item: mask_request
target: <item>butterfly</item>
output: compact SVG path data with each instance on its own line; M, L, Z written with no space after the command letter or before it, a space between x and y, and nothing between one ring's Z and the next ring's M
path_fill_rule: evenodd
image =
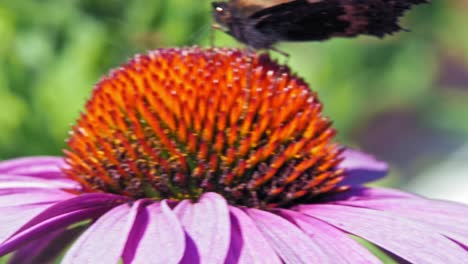
M255 49L271 49L274 44L281 41L321 41L336 37L354 37L360 35L369 35L381 38L388 34L392 34L404 29L398 25L399 18L414 5L427 3L427 0L228 0L230 1L216 2L212 3L214 19L222 29L239 41Z

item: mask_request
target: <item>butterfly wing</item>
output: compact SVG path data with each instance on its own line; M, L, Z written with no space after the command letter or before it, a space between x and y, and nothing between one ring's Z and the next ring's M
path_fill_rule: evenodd
M261 10L251 15L250 19L256 20L255 29L278 40L300 41L323 40L337 36L348 37L352 37L364 34L382 37L387 34L391 34L402 29L398 24L399 17L403 15L406 10L410 9L413 5L428 2L424 0L296 0Z

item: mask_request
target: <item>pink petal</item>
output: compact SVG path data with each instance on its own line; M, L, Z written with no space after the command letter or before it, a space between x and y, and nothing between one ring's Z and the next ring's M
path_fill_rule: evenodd
M468 227L468 206L453 202L429 199L406 199L403 201L400 199L390 199L364 200L337 201L336 203L339 204L377 209L384 211L401 213L409 217L426 218L430 218L440 222L449 221L453 224L456 225Z
M346 191L328 195L327 194L326 201L331 202L338 202L346 200L371 200L390 199L388 198L395 199L425 199L421 197L414 194L393 189L371 187L373 188L363 187L353 187Z
M300 229L285 219L277 215L262 210L254 209L247 209L247 212L269 243L275 250L277 255L286 263L332 263L334 259L333 256L328 256Z
M339 167L346 169L347 175L340 185L345 185L358 186L368 182L377 180L383 177L387 174L388 170L388 165L384 162L376 160L375 158L367 154L354 150L350 149L346 149L343 153L344 160L340 163Z
M0 208L0 243L3 243L7 239L14 234L23 226L32 219L44 211L54 203L49 204L45 203L44 204L34 205L25 205L8 207L4 207Z
M38 239L53 231L87 219L94 218L104 213L113 207L126 201L127 198L120 196L108 194L89 194L81 195L71 199L54 204L50 206L37 209L39 212L34 211L33 215L24 218L26 221L19 220L20 224L13 223L14 229L17 229L14 235L0 245L0 255L10 252L27 243L33 240ZM26 214L32 209L28 207L16 206L16 212L12 212L17 217L21 216L21 213ZM5 212L6 208L1 208L1 213ZM11 227L7 230L13 230ZM34 218L29 218L34 216Z
M127 197L112 194L102 193L91 193L77 196L71 199L66 200L58 203L49 208L45 211L32 220L26 225L21 229L21 231L32 226L41 222L52 218L58 216L85 209L90 209L101 208L104 212L120 204L124 203L128 201Z
M429 226L400 217L390 213L363 208L338 205L316 204L318 205L306 205L297 207L300 212L319 219L345 231L365 239L379 246L408 261L415 263L458 263L462 259L468 259L468 253L455 243L443 236L437 233Z
M11 259L9 259L9 263L20 263L24 264L28 263L32 264L37 263L54 263L54 260L58 258L63 251L68 247L70 243L78 237L81 232L85 229L86 225L81 225L76 227L60 229L54 232L47 234L44 238L33 241L22 247L17 251L16 251Z
M43 190L37 191L38 190L27 193L18 193L6 195L0 195L0 242L2 242L18 231L23 226L55 203L68 199L74 196L74 195L60 191L52 190Z
M209 264L223 263L228 252L230 240L230 225L228 208L225 199L216 193L206 193L201 198L199 202L193 204L186 200L180 203L175 207L174 211L182 224L186 233L186 251L181 263L211 263Z
M399 199L381 199L379 200L360 200L335 202L338 204L369 208L392 213L401 217L411 219L417 222L427 224L433 227L438 232L454 239L468 247L468 207L463 205L451 202L445 201L426 199L407 199L403 202Z
M69 179L64 178L50 179L45 179L27 176L10 175L6 174L0 174L0 194L7 193L13 190L16 191L20 191L22 190L27 191L33 189L79 189L79 184Z
M243 263L247 264L254 263L269 263L273 264L278 263L282 263L281 261L273 249L269 244L267 240L258 229L252 219L245 213L236 207L230 206L231 220L231 241L229 253L225 263L237 263L241 264Z
M313 243L320 247L328 256L333 256L335 263L381 263L381 261L361 245L354 240L347 234L324 222L303 214L289 210L281 210L281 214L289 220L296 224L300 228L313 240Z
M141 208L141 201L137 201L132 208L127 204L123 204L114 208L103 215L83 233L67 252L62 262L63 264L72 263L118 263L122 254L127 240L133 225Z
M185 246L185 234L176 216L170 209L165 201L151 205L143 209L136 219L133 229L128 238L126 247L123 256L124 263L150 263L155 264L159 263L163 264L168 263L179 263L184 254Z
M35 157L31 157L19 158L0 162L0 174L20 175L51 179L52 178L63 178L64 176L61 170L66 165L62 157L56 157L39 156Z
M5 207L22 205L31 204L36 204L53 203L69 199L76 195L58 190L50 190L34 189L27 192L13 192L9 194L0 195L0 208Z
M99 208L89 208L78 210L68 213L56 216L55 216L32 227L24 231L17 233L6 241L0 244L0 255L4 255L13 251L35 240L40 239L54 231L88 219L95 218L103 213L103 207Z

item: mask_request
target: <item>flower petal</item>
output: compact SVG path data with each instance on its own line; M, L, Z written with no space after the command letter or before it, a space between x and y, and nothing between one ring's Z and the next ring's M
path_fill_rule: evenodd
M62 262L63 264L72 263L118 263L122 254L127 240L133 225L142 206L141 199L131 207L127 204L123 204L114 208L103 215L83 233L67 252Z
M31 204L38 204L53 203L69 199L76 195L58 190L48 190L34 189L27 192L19 191L21 192L12 192L8 194L0 194L0 207L7 207Z
M0 245L0 255L10 252L33 240L38 239L47 234L56 230L87 219L97 217L117 205L126 201L126 197L108 194L99 194L86 194L54 204L52 206L36 209L42 211L34 217L33 219L28 218L26 223L21 222L22 226L16 231L14 235ZM20 216L20 211L17 211L16 216ZM26 207L21 212L28 211ZM14 225L16 228L20 225ZM3 213L4 208L1 208Z
M16 234L0 245L0 256L11 252L30 242L35 240L40 239L46 235L58 229L63 228L75 223L83 221L87 219L94 218L102 214L102 208L89 208L87 209L77 210L70 213L57 216L50 219L34 226L22 232Z
M375 158L367 154L354 150L350 149L346 149L343 153L344 160L340 163L339 167L346 169L346 176L342 182L340 182L340 185L347 185L356 186L361 185L365 183L377 180L383 177L387 174L388 169L388 165L384 162L376 160Z
M247 213L254 221L257 226L269 243L275 250L277 255L280 256L285 263L333 263L333 256L328 256L301 230L293 224L281 217L272 213L256 209L247 209Z
M277 255L274 250L269 244L267 240L258 229L252 219L244 212L236 207L230 206L231 220L231 239L230 250L227 258L226 259L226 263L237 263L241 264L243 263L247 264L254 263L270 263L268 264L282 263L280 258Z
M62 157L36 156L38 157L31 157L19 158L0 162L0 174L20 175L27 176L50 179L55 178L64 178L63 174L61 170L66 165Z
M21 231L34 225L54 217L70 213L79 210L88 209L103 208L104 210L108 210L129 200L127 197L112 194L100 193L91 193L77 196L71 199L64 201L58 203L49 208L31 221L20 230Z
M75 195L55 190L37 191L37 190L30 193L17 193L5 195L0 195L0 243L4 241L19 230L23 226L55 203L68 199Z
M407 199L402 202L401 199L381 199L379 200L360 200L335 202L338 204L375 209L381 211L389 212L402 217L415 220L418 222L430 225L438 232L454 239L468 247L468 207L463 205L452 202L427 199Z
M324 200L328 202L342 201L351 200L349 201L358 200L371 200L390 199L388 198L395 199L425 199L414 194L393 189L372 187L372 188L356 186L349 189L349 190L328 195Z
M7 174L0 174L0 195L6 192L23 190L28 191L32 189L79 189L79 184L69 179L64 178L50 179L44 179L33 177L27 176L23 176Z
M126 246L123 255L124 263L140 263L145 264L149 263L154 264L161 263L179 263L184 254L185 246L185 235L177 217L170 209L165 201L151 205L143 209L136 219L134 226L128 238Z
M0 208L0 243L2 243L7 239L14 234L23 226L32 219L34 218L49 207L53 205L53 203L49 204L45 203L44 204L34 205L25 205L8 207L4 207Z
M228 208L225 199L216 193L206 193L201 198L199 202L193 204L186 200L180 203L175 207L174 211L182 224L186 233L186 248L184 257L180 263L211 263L209 264L223 263L228 252L230 240L230 225Z
M324 222L303 214L289 210L280 210L281 214L300 228L306 233L307 233L312 240L317 245L329 256L333 256L335 263L381 263L381 261L361 245L354 240L347 234L340 230Z
M86 225L81 225L76 227L60 229L56 231L46 235L44 238L33 241L22 247L17 251L14 254L9 260L8 263L14 264L15 263L24 263L22 264L31 263L53 263L60 255L70 244L74 240L78 237L81 232L86 228Z
M458 263L462 259L468 259L468 252L464 251L460 246L440 234L435 232L430 226L409 220L390 213L363 208L328 204L319 204L315 205L306 205L297 207L300 212L319 219L345 231L361 237L406 260L415 263Z

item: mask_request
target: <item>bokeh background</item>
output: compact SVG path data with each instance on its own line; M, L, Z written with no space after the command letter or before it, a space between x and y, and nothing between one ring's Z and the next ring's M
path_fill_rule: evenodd
M434 1L429 5L417 6L401 20L401 25L412 30L382 39L363 37L352 39L337 39L325 42L281 44L277 47L291 55L287 63L317 91L325 106L325 113L332 119L339 132L338 141L369 152L391 164L391 175L379 185L397 186L433 197L447 198L468 203L468 0L452 0L447 1ZM29 155L60 155L69 129L98 79L110 69L123 63L134 54L161 47L195 45L208 46L211 20L210 0L165 0L0 0L0 160ZM220 32L215 32L215 46L241 46L230 37ZM286 58L273 53L281 62Z

